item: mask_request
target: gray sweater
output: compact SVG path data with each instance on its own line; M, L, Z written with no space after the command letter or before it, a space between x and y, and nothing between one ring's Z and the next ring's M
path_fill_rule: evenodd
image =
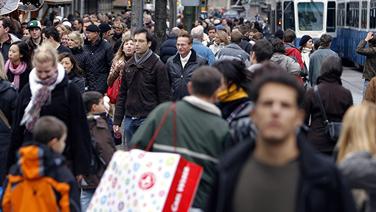
M376 157L372 157L372 155L366 152L359 152L351 155L344 160L339 164L339 168L343 174L347 179L351 188L356 189L362 189L366 191L368 195L369 199L367 206L367 212L376 212Z

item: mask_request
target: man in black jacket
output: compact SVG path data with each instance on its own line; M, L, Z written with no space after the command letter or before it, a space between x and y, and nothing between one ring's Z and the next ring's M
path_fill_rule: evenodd
M179 52L173 57L169 58L166 64L169 75L171 86L173 100L179 100L188 95L189 95L187 87L188 82L189 82L194 71L199 67L208 64L206 60L198 55L196 53L192 48L192 44L193 40L192 36L187 33L183 33L178 36L176 45Z
M149 113L160 103L170 100L170 89L168 75L165 64L151 51L150 47L153 39L151 34L146 29L142 28L135 31L134 33L135 55L129 61L128 66L124 71L122 78L122 82L119 93L114 118L114 124L113 128L115 133L119 131L119 127L122 123L124 117L124 133L128 143L137 129L143 122Z
M256 141L247 140L242 142L224 156L220 163L216 189L213 193L212 207L209 211L223 212L254 211L308 212L315 211L348 212L356 211L352 197L334 163L315 152L300 135L298 139L296 131L303 122L304 114L302 107L304 96L303 89L294 78L281 70L273 75L266 75L257 81L254 88L255 93L254 97L255 107L251 114L258 131Z
M89 62L90 66L87 75L86 73L87 79L87 84L90 91L97 91L103 94L107 91L107 80L110 70L112 63L113 55L113 51L111 45L106 41L99 36L100 28L93 24L87 27L86 29L87 43L84 47L84 51L86 51L89 55L90 60Z
M176 48L177 37L180 33L181 30L179 29L180 28L174 27L169 34L167 40L166 40L161 44L160 51L160 57L163 62L166 63L169 58L177 53L177 46Z

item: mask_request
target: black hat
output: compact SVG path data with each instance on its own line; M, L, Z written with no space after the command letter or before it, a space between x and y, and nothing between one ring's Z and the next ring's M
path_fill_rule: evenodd
M312 37L308 35L305 35L300 39L299 46L303 46L304 45L311 39L312 39Z
M109 24L105 23L102 23L98 26L101 32L104 33L111 30L111 26Z
M94 24L89 25L86 29L86 31L93 32L100 32L100 30L98 26Z

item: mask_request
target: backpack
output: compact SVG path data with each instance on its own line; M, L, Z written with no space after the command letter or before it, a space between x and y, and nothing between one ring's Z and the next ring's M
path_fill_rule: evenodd
M22 158L28 158L28 160L20 160L18 167L21 170L15 174L10 174L7 179L2 201L2 208L4 212L34 211L43 212L55 211L70 212L70 202L69 195L70 187L68 183L63 182L59 182L51 177L43 175L44 169L40 167L43 162L45 152L40 147L33 145L29 146L23 147L18 151ZM55 163L59 163L57 160Z

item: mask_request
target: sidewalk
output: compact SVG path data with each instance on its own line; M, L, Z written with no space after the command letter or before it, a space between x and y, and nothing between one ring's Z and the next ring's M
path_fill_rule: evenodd
M360 104L363 98L363 87L364 81L362 78L362 73L355 70L350 67L344 67L344 70L342 76L342 80L343 86L351 91L353 98L354 105Z

